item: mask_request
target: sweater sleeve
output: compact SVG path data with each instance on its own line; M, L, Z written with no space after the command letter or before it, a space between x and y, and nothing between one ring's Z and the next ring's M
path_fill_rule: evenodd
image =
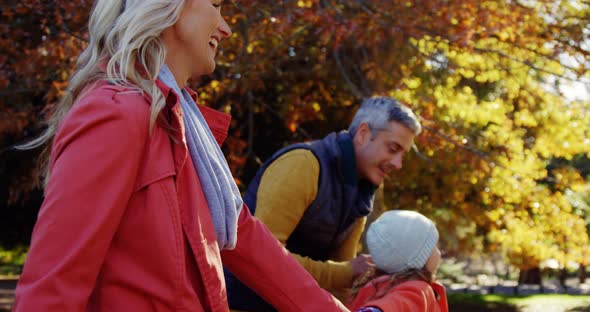
M337 249L332 258L337 261L347 261L354 258L360 252L359 245L360 240L363 232L365 228L367 217L363 217L355 221L354 227L348 238L344 241L342 245Z
M307 208L316 199L320 168L318 160L311 151L303 149L297 149L286 153L273 162L265 171L261 179L257 195L257 202L255 216L265 224L276 238L284 245L298 224ZM352 269L349 263L350 258L339 261L317 261L297 254L293 254L299 262L318 282L322 288L330 289L350 287L352 282ZM350 246L342 247L349 252Z

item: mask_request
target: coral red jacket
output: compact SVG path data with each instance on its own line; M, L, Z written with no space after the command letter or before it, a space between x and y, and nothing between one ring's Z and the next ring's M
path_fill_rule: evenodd
M390 284L388 280L390 276L381 276L363 287L348 307L353 311L362 307L375 307L380 309L384 312L448 312L448 307L446 293L444 286L436 282L431 284L417 280L404 282L388 290ZM378 298L374 298L376 293L380 293L386 291L385 295Z
M281 311L340 311L344 307L323 290L261 223L250 215L247 208L242 209L239 218L237 247L230 251L219 251L208 207L196 172L187 151L180 104L174 93L164 84L157 84L168 100L164 111L176 132L174 144L164 129L157 124L149 136L150 99L136 91L103 82L89 90L75 105L60 126L54 140L51 157L51 176L39 214L27 260L16 290L15 311L228 311L221 260L231 270ZM225 139L230 121L229 115L199 106L219 144Z

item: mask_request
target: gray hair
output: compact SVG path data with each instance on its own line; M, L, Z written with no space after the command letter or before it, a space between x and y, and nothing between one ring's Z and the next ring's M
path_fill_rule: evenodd
M400 123L412 131L416 137L422 131L422 127L418 119L411 109L392 98L388 97L371 97L364 100L355 115L349 127L349 132L354 136L359 127L363 123L367 123L373 134L375 134L372 129L386 129L389 127L389 123L393 121Z

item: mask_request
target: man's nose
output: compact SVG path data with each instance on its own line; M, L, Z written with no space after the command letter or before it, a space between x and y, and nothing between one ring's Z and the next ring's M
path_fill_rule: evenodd
M390 164L397 170L398 170L402 168L403 157L401 154L397 154L399 155L396 155L391 159Z

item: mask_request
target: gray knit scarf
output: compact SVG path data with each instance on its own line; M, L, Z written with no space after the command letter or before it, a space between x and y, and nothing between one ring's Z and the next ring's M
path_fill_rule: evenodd
M218 244L220 249L233 249L237 241L237 219L243 204L242 197L229 169L227 162L222 152L204 118L190 94L184 89L180 89L172 73L164 63L159 73L158 78L179 96L184 114L184 124L189 152L202 186L207 202L215 229Z

